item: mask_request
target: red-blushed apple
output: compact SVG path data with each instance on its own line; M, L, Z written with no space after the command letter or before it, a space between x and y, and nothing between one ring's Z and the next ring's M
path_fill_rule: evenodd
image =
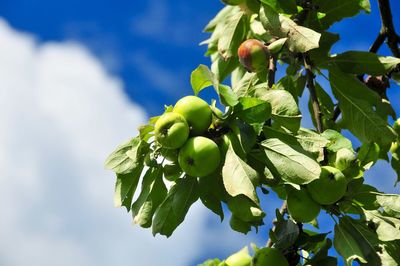
M248 39L241 44L238 49L238 55L240 63L250 72L259 72L268 68L269 62L269 58L270 54L268 49L261 41L254 39Z

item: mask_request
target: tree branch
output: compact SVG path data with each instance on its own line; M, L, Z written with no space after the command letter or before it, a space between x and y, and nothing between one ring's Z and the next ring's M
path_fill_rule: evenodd
M381 28L381 32L385 34L387 38L387 44L391 51L394 56L399 58L400 56L400 51L398 45L400 41L400 39L395 30L393 22L393 18L392 14L389 0L378 0L379 7L381 18L382 24Z
M315 75L312 71L311 63L309 58L307 54L304 54L304 64L306 71L306 75L307 87L309 90L312 103L314 119L315 119L318 133L322 133L323 131L322 118L322 113L320 109L320 105L318 99L314 82Z
M270 88L274 85L275 81L276 65L276 57L273 55L271 55L269 60L268 77L268 87Z

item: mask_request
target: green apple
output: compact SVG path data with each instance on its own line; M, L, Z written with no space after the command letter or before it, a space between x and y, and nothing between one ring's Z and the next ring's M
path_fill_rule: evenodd
M212 121L212 112L210 106L205 101L198 97L194 96L187 96L180 99L175 105L173 109L173 112L181 115L185 118L189 125L191 133L194 135L200 135L204 133L209 127Z
M249 255L247 247L244 248L238 252L233 254L230 256L225 260L225 264L228 266L250 266L251 264L252 257Z
M346 178L341 171L335 168L328 166L322 166L321 169L321 173L319 179L317 179L308 184L307 187L309 193L312 199L316 202L322 205L328 205L332 204L336 202L343 197L346 192L347 186L347 182Z
M290 189L287 194L287 205L288 211L290 215L295 221L304 223L308 223L315 219L318 215L320 211L320 205L313 201L309 195L306 189L297 190L295 189Z
M267 47L260 41L255 39L248 39L241 44L238 49L238 55L240 63L250 72L259 72L268 68L269 62L269 51Z
M179 114L171 112L169 112L162 115L157 121L155 125L155 138L164 148L171 149L176 149L180 147L185 143L188 138L189 134L189 128L188 124L183 116Z
M394 122L393 127L393 128L398 135L400 136L400 118L399 118Z
M346 148L341 148L343 149L339 149L336 153L335 162L334 164L336 168L342 171L350 167L355 162L356 158L355 154L350 149Z
M252 266L289 266L289 264L285 257L283 255L279 250L275 248L265 247L266 248L259 249L256 253L254 257L252 262Z
M179 164L182 170L191 176L203 177L208 175L215 171L218 167L220 163L220 152L218 147L216 143L210 139L200 136L196 136L198 137L189 138L185 144L181 148L179 152L178 159Z

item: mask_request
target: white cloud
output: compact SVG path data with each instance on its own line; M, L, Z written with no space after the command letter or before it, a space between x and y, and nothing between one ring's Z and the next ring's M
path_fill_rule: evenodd
M207 211L197 203L190 211L186 220L170 239L159 237L153 238L150 231L132 227L130 217L123 209L114 209L112 199L114 180L112 173L103 170L103 162L108 153L118 144L136 133L136 127L146 119L146 113L138 106L130 102L124 94L121 81L107 73L99 60L94 57L81 45L74 43L37 43L33 36L13 30L5 21L0 19L0 218L0 265L30 266L111 265L185 265L205 250L204 243L231 247L235 242L245 243L252 241L239 236L240 241L217 241L219 237L227 235L223 230L207 234ZM175 253L184 247L184 252Z

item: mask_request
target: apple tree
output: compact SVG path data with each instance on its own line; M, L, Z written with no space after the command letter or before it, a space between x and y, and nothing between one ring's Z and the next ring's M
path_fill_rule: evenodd
M183 221L192 204L199 201L222 220L229 216L231 229L245 234L254 228L264 226L265 213L259 201L268 193L277 195L283 205L276 210L276 216L264 247L251 246L252 252L246 247L225 259L210 259L199 265L217 266L276 265L337 265L338 259L327 251L334 249L347 265L400 265L400 195L384 193L365 182L364 173L374 167L378 160L388 161L400 179L400 123L387 92L390 84L397 89L400 82L400 38L395 31L389 0L378 0L382 26L368 51L348 51L338 54L330 53L331 47L340 40L339 34L329 31L332 25L362 12L370 13L370 0L222 0L227 5L204 27L210 37L202 43L207 47L206 55L211 59L210 68L202 64L192 72L190 79L193 95L183 97L174 105L166 106L163 114L150 118L148 124L139 127L137 136L119 146L106 160L106 167L116 172L115 205L126 208L132 215L134 223L145 228L152 228L153 235L160 234L169 237ZM331 232L321 232L318 228L317 217L324 212L334 220ZM305 123L298 104L308 90L308 109L312 122ZM215 100L209 103L199 97L199 92L205 89L215 91ZM378 55L381 45L387 45L392 54L388 56Z

